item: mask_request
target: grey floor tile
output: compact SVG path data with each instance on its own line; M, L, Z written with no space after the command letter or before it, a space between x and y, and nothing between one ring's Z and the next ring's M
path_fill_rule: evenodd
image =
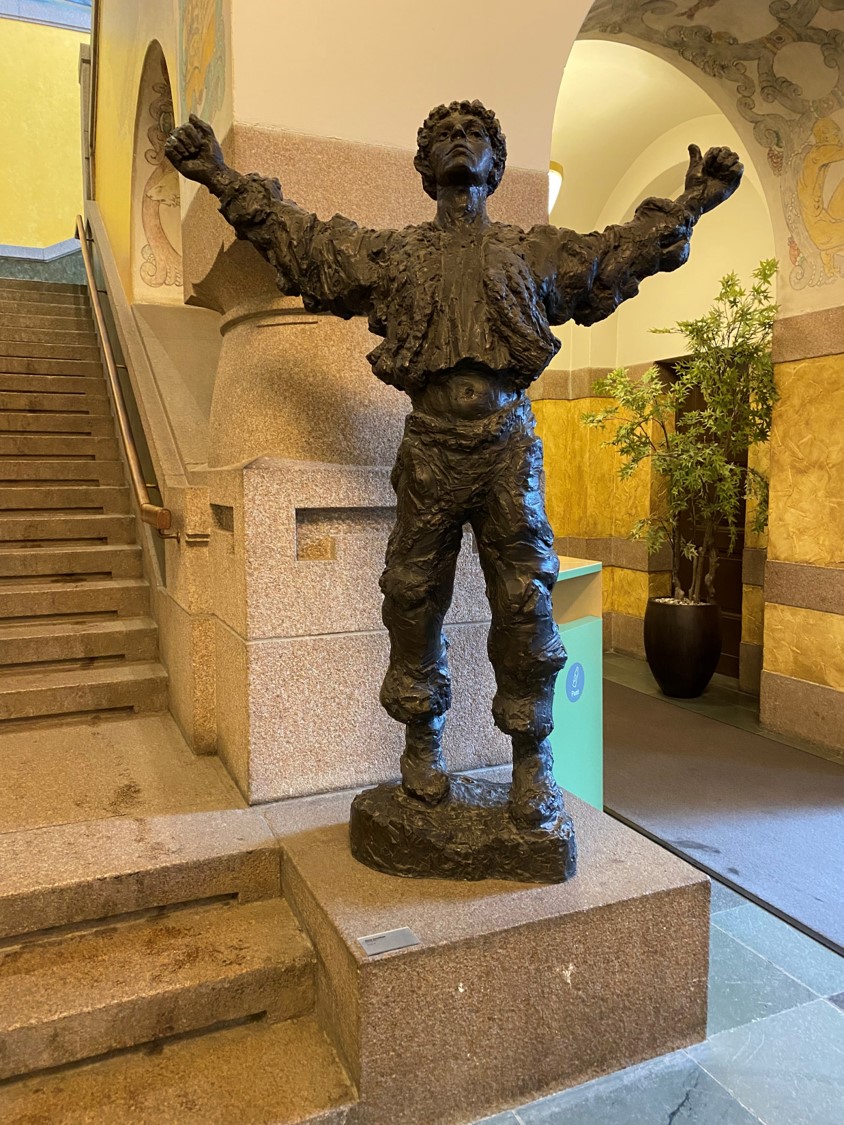
M709 1004L708 1035L714 1035L724 1031L809 1002L816 998L815 993L777 968L764 958L743 945L713 924L710 949Z
M747 900L731 889L713 879L711 883L711 913L714 914L747 905Z
M844 991L844 959L766 911L752 904L747 904L737 909L730 910L713 918L715 924L820 995L829 996Z
M665 1122L677 1125L758 1125L758 1119L751 1114L683 1052L678 1052L617 1073L534 1103L516 1111L524 1125L654 1125Z
M841 1125L844 1120L844 1014L824 999L718 1035L689 1050L689 1054L711 1075L766 1125Z

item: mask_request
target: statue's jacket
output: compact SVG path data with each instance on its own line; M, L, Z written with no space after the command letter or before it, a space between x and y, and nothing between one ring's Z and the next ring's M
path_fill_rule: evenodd
M248 238L275 268L282 293L301 297L307 311L331 313L344 318L367 315L371 332L384 340L367 356L378 378L410 394L421 390L432 377L469 361L506 374L515 389L524 389L539 376L561 346L549 327L571 321L587 326L609 316L621 302L635 295L642 278L680 266L688 257L690 233L697 217L679 201L647 199L639 206L631 222L584 235L545 224L524 231L514 225L485 221L467 222L443 229L435 221L395 230L369 230L338 214L325 222L284 198L277 180L252 175L238 176L220 194L221 210L241 238Z

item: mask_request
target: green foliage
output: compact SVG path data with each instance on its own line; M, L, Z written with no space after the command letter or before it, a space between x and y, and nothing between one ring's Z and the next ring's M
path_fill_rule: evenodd
M605 409L582 416L588 426L613 429L605 445L615 448L621 458L620 477L627 480L644 461L649 461L663 488L664 500L658 511L636 522L630 535L644 541L652 554L668 543L672 549L673 596L694 601L711 600L717 557L714 531L725 524L733 547L738 532L742 497L753 502L753 530L760 533L768 523L768 481L761 471L737 463L753 445L767 441L777 394L771 358L772 331L777 307L770 293L778 263L765 259L753 273L754 283L746 289L733 272L722 279L719 293L708 313L696 319L678 322L674 329L654 329L662 333L679 332L686 338L688 355L676 365L677 379L671 386L665 384L657 368L652 368L637 382L621 367L595 383L594 394L614 401ZM693 577L688 593L680 584L679 569L682 556L693 561ZM679 430L674 421L694 391L699 392L703 407L683 413ZM693 526L692 537L682 536L679 519L686 512Z

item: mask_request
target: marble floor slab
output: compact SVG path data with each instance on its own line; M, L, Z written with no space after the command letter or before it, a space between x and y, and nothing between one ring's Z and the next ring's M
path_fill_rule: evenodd
M818 999L811 1003L723 1033L690 1050L689 1054L699 1065L766 1125L841 1125L844 1120L844 1013L824 999Z
M718 913L714 917L714 925L766 959L772 964L821 996L830 996L844 991L844 959L833 951L821 945L768 912L753 904L747 904Z

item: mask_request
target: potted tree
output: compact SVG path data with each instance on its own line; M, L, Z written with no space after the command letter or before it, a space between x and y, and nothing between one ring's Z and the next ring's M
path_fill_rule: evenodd
M714 582L718 561L716 530L726 528L732 549L743 512L742 497L752 503L752 529L760 533L767 524L768 483L765 474L746 462L749 448L768 439L776 390L770 351L776 307L771 292L777 261L765 259L754 272L752 285L744 287L733 272L722 279L718 295L707 314L656 332L679 332L686 338L688 355L676 363L676 380L668 385L655 366L636 381L622 367L595 383L594 394L614 400L613 405L582 417L587 426L613 430L605 445L615 448L621 457L620 476L628 479L641 463L649 461L660 485L660 501L655 511L634 523L630 536L645 541L650 554L670 545L672 595L648 600L643 634L648 665L666 695L690 698L701 694L715 671L721 650L720 610L714 599ZM681 582L682 559L690 560L690 577ZM699 409L686 409L693 395Z

